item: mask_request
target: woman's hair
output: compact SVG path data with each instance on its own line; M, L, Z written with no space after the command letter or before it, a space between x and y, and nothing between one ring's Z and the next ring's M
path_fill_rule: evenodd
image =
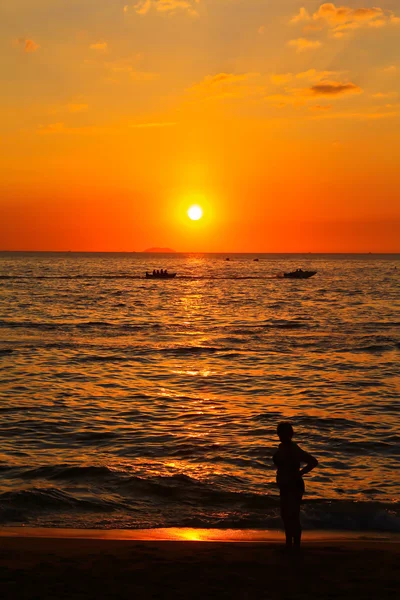
M277 428L277 432L278 436L281 441L291 440L293 436L294 432L292 425L288 422L282 422L278 424Z

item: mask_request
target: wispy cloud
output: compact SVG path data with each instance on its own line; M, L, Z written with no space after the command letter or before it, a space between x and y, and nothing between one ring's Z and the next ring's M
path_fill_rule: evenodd
M284 85L292 81L297 80L303 80L311 82L317 82L328 79L333 77L337 77L343 74L343 72L335 71L319 71L313 68L306 71L295 74L290 72L289 73L273 74L270 77L271 82L275 85Z
M353 8L346 6L337 6L333 3L323 3L314 13L310 13L305 7L300 8L299 13L293 16L289 23L296 25L301 24L304 26L304 31L313 31L317 30L328 29L334 37L339 38L355 30L363 28L380 28L391 25L398 25L400 22L400 17L396 16L393 12L379 7Z
M57 122L44 125L40 125L36 131L40 135L100 135L117 134L125 130L125 128L109 126L95 126L91 125L87 126L79 126L73 127L65 124L65 122Z
M108 43L104 41L99 41L101 42L98 42L90 44L90 49L101 52L106 52L108 48Z
M102 135L126 133L126 128L139 129L149 129L168 128L176 126L178 122L172 121L160 121L133 123L128 123L116 125L109 125L101 126L93 125L75 126L67 125L64 120L44 125L40 125L36 131L37 134L44 135Z
M297 52L302 52L304 51L316 49L322 46L322 43L318 40L312 40L305 38L299 38L288 41L288 45L295 48Z
M190 87L188 91L209 99L238 98L243 98L252 96L263 95L266 89L264 81L260 79L261 75L258 73L248 73L237 74L229 73L220 73L213 75L206 76L203 80Z
M291 18L290 23L295 24L306 21L309 21L311 18L309 13L306 8L302 7L301 7L298 14L294 16Z
M49 107L49 114L52 115L62 114L69 113L73 113L71 114L86 112L89 108L88 104L82 101L76 100L77 101L72 101L66 104L53 105Z
M141 54L131 58L114 60L105 62L105 67L113 77L120 75L125 75L136 81L147 81L155 79L158 75L157 73L137 69L141 59ZM118 79L113 79L114 81L118 81Z
M136 13L142 15L148 13L152 6L152 0L140 0L140 1L136 3L133 7Z
M394 98L398 96L398 93L394 91L390 92L384 92L386 93L380 92L376 93L371 95L372 98L377 99L387 99Z
M33 53L37 51L40 47L41 46L31 39L22 38L18 38L16 43L24 48L24 52L29 53Z
M55 122L57 123L53 123L46 125L42 125L38 128L37 133L42 134L57 134L64 133L68 130L63 122Z
M200 2L200 0L140 0L132 5L125 5L123 9L125 14L132 11L139 15L146 15L151 11L163 13L173 14L177 12L185 12L191 16L199 16L196 7Z
M313 115L313 119L339 119L359 121L377 121L387 119L400 118L400 111L374 112L344 112L331 112L327 111Z
M395 65L390 65L388 66L383 68L382 71L387 74L394 74L398 72L400 68Z

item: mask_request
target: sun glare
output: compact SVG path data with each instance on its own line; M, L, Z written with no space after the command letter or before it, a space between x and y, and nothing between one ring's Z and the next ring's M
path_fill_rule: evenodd
M198 205L193 205L188 209L187 213L190 219L195 221L201 219L203 215L203 211L201 207Z

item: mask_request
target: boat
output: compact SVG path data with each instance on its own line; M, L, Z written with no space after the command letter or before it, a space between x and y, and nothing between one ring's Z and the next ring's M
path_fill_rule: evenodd
M170 273L166 272L160 273L161 272L156 273L152 273L146 272L145 277L147 279L172 279L176 277L176 273Z
M318 272L316 271L304 271L301 269L296 269L295 271L282 273L284 278L297 279L307 279L313 276Z

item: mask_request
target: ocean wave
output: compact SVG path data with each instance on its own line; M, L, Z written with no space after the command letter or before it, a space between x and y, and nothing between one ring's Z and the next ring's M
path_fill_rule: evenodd
M5 349L0 349L0 357L4 356L8 356L12 354L14 351L13 349L9 348L3 348Z
M379 343L356 347L351 349L350 351L355 352L375 353L379 354L380 353L389 352L400 348L400 342L394 342L386 344L379 344Z
M94 490L68 492L52 487L41 489L37 487L15 491L8 491L0 494L0 523L7 525L22 522L26 525L41 526L106 528L183 527L187 526L203 528L280 528L278 497L270 495L235 493L210 489L187 478L179 476L150 481L139 478L130 478L118 493L99 494ZM324 499L304 502L302 510L302 521L305 529L400 532L400 503L354 502Z
M64 321L56 322L32 321L22 320L18 321L12 320L0 320L0 328L4 328L17 329L22 328L43 331L47 331L70 332L76 330L113 330L117 333L123 331L131 332L142 331L152 329L158 329L162 327L159 323L144 323L139 325L128 323L115 323L107 321L92 321L72 322ZM54 342L52 345L55 346Z
M82 466L58 465L56 466L43 466L32 469L26 467L22 469L18 469L19 477L26 480L44 479L50 481L55 480L74 481L105 480L111 478L117 478L118 474L112 470L105 466ZM15 473L15 468L13 470Z
M196 355L205 353L208 354L214 354L222 351L222 347L198 346L184 346L186 347L165 348L157 351L161 354L167 354L176 356L189 355Z
M116 508L115 503L110 502L103 499L98 499L94 498L90 500L84 498L80 498L57 488L29 488L31 489L3 492L0 496L0 516L2 510L13 509L22 509L27 512L32 509L46 511L50 509L56 510L77 509L90 511L111 509L112 511Z

